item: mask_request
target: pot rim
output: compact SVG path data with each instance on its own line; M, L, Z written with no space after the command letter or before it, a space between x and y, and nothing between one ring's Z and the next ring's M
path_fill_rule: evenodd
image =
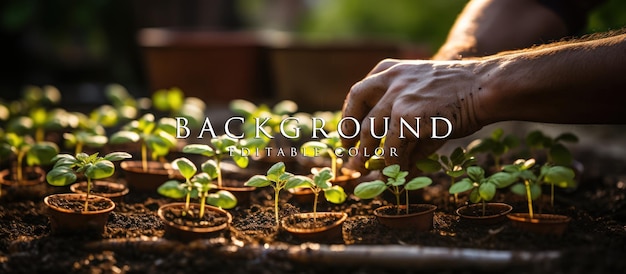
M571 217L565 215L555 214L533 214L534 218L531 219L529 213L511 213L507 215L510 220L520 222L529 223L533 223L540 224L538 223L547 224L560 224L569 222L571 219Z
M120 197L125 195L129 193L129 188L125 185L122 183L117 182L113 181L103 180L95 180L91 183L94 185L98 184L111 185L117 185L122 186L119 191L111 193L104 193L92 192L92 195L96 194L95 195L109 198L112 197ZM82 185L86 185L87 184L86 180L81 182L77 182L70 185L70 190L75 193L82 194L86 193L78 189L78 187Z
M46 173L42 168L38 167L33 167L33 171L30 171L39 175L38 179L33 179L29 180L25 179L20 182L19 182L15 180L5 180L4 177L9 176L10 176L11 172L10 169L5 169L1 171L0 172L0 184L7 186L32 186L37 185L41 183L44 183L45 179Z
M438 207L436 205L423 203L418 203L420 204L409 204L409 206L417 205L421 207L425 207L426 209L422 211L408 214L394 215L392 215L382 214L381 211L388 208L392 208L399 207L402 209L406 208L406 204L398 206L396 205L388 205L377 208L373 211L373 213L376 217L389 218L387 219L405 218L409 216L416 216L421 215L428 214L435 211Z
M297 217L298 218L310 218L316 213L310 212L306 213L297 213L281 218L281 226L289 232L294 233L315 233L324 231L329 230L341 224L347 220L348 214L344 212L317 212L316 215L338 215L341 217L331 224L322 227L314 228L295 228L287 225L286 219Z
M143 170L142 165L142 161L138 160L125 160L120 163L120 168L127 172L144 173L166 175L170 176L174 174L173 170L174 171L169 163L163 163L156 161L148 161L148 165L149 167L147 172ZM150 169L150 164L155 165L161 165L164 169Z
M173 203L168 203L160 206L157 212L158 217L167 225L171 227L175 227L180 230L192 232L212 232L221 230L229 227L232 221L232 215L227 211L223 209L211 205L205 204L205 210L209 209L210 210L216 211L226 215L227 219L225 223L215 226L209 227L195 227L183 225L180 225L166 219L164 213L165 208L172 207L184 207L185 203L181 202L177 202ZM200 203L189 203L190 207L200 207Z
M464 209L468 209L474 207L482 207L482 203L478 203L467 205L462 206L456 209L455 212L457 215L467 219L482 219L495 218L503 216L508 214L512 211L513 207L511 205L504 203L499 203L493 202L495 203L486 203L486 207L493 206L500 206L506 208L505 210L499 213L490 215L480 216L471 215L460 213Z
M94 215L106 213L110 212L114 210L116 206L114 202L111 199L97 195L92 195L94 194L89 195L90 201L95 200L105 200L110 203L110 207L101 210L91 211L82 211L78 212L72 211L62 207L60 207L50 204L49 199L52 197L66 197L66 199L71 199L84 201L84 197L87 194L69 193L62 193L60 194L52 194L44 197L44 204L49 208L56 211L69 214L90 215Z

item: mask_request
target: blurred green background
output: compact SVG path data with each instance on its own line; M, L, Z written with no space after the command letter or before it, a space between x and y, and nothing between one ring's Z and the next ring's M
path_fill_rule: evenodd
M309 1L273 0L190 0L186 1L112 0L4 0L0 5L0 55L5 72L0 75L0 92L3 98L17 97L21 86L28 84L40 85L49 84L58 86L61 91L76 90L83 94L88 91L94 94L90 100L98 100L98 95L94 91L109 83L119 83L129 88L132 93L139 95L147 93L146 76L136 38L137 30L148 27L196 28L222 31L263 30L285 31L311 40L328 41L351 39L380 39L397 43L412 43L421 45L432 53L442 44L452 23L467 1L463 0L318 0ZM620 28L626 25L626 0L610 0L591 14L586 32L603 31Z

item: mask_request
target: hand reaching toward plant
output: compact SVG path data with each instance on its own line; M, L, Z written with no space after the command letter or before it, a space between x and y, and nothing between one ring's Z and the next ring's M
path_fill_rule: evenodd
M561 123L622 123L626 112L622 105L626 98L626 79L622 75L626 68L626 34L617 34L608 37L571 42L562 42L525 50L514 51L472 60L446 61L418 61L386 60L378 64L367 77L354 85L347 96L343 109L343 117L353 117L360 122L360 133L355 137L342 140L346 147L354 146L360 140L360 154L352 159L351 166L362 167L366 159L363 154L364 150L373 151L381 141L373 136L384 132L383 117L389 117L388 131L384 144L385 152L395 146L398 157L384 157L387 165L399 163L404 170L415 170L415 161L436 151L445 140L431 138L430 117L443 117L449 119L453 127L449 139L466 136L491 123L512 120ZM408 122L410 127L415 127L415 118L420 116L419 139L404 128L404 139L400 134L400 117ZM344 123L342 129L348 135L356 131L355 123ZM445 132L441 124L437 124L437 132ZM370 128L372 117L378 122Z

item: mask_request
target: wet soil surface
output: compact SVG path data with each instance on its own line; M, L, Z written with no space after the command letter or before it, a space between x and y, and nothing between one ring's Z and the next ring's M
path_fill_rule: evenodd
M322 201L318 207L318 211L344 211L350 216L343 226L344 248L332 250L339 255L319 256L315 246L307 246L281 229L276 228L271 189L259 189L252 196L251 205L228 210L234 216L231 229L212 239L186 243L164 240L164 227L156 212L160 206L173 200L147 194L129 193L110 215L102 239L78 235L60 237L51 235L45 207L41 198L23 199L0 198L0 273L196 273L201 270L216 273L478 273L486 272L505 273L625 273L626 267L626 164L612 162L605 165L591 163L578 188L573 191L557 191L554 209L544 201L539 202L538 212L569 215L572 219L566 232L560 237L536 235L520 231L507 222L489 226L478 226L464 223L453 211L467 199L463 196L457 204L445 192L447 186L443 175L434 175L435 184L413 201L437 204L433 228L427 232L415 232L409 229L390 229L380 225L371 213L374 209L390 203L383 199L362 200L350 195L346 203L337 206ZM311 205L296 203L287 191L283 191L279 213L281 217L300 212L311 212ZM522 198L501 193L494 201L505 201L513 206L513 212L525 212L527 206ZM367 247L367 253L359 253L349 258L342 256L361 247ZM66 189L48 187L48 192L70 192ZM392 259L385 255L398 253L406 257ZM493 258L515 257L504 263ZM411 248L424 248L416 256ZM442 252L437 258L427 257L433 253ZM610 172L602 171L596 167L609 167ZM376 254L382 244L384 252Z

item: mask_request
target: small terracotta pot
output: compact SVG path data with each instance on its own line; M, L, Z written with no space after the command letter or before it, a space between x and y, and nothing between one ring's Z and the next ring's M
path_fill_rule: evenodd
M486 213L483 217L483 203L478 203L460 207L456 210L456 214L460 216L462 221L473 224L482 225L492 225L501 223L507 220L506 215L512 210L512 206L504 203L488 203L485 205Z
M48 215L51 226L52 234L59 235L65 234L69 235L78 233L85 234L101 235L104 231L108 218L109 214L115 207L115 203L107 198L94 195L89 195L89 202L92 203L102 201L109 205L104 209L93 211L80 211L76 212L65 208L56 206L50 202L52 199L59 198L69 200L75 200L83 203L85 199L85 194L65 193L67 194L55 194L44 197L44 203L48 208Z
M177 179L175 171L168 163L153 162L148 162L148 171L143 170L141 161L124 161L120 163L120 167L124 172L127 183L130 190L145 193L156 193L158 187L170 179Z
M127 186L121 183L101 180L96 180L92 182L92 187L91 194L100 196L108 198L117 203L121 202L126 194L128 194L129 190ZM70 186L70 190L75 193L81 194L85 194L87 189L87 181L75 183ZM98 191L98 186L101 186L108 191L104 192Z
M529 213L511 213L506 216L512 221L513 226L521 230L538 234L559 236L564 233L571 219L570 217L562 215L552 214L533 214L533 218L531 219Z
M398 206L394 205L391 205L380 207L374 210L374 214L382 225L391 228L398 228L402 229L413 228L418 231L427 231L431 229L433 225L434 211L436 210L437 206L429 204L410 204L410 214L405 214L406 210L406 205L399 205L401 212L398 216L395 212ZM391 210L394 212L394 214L384 213Z
M299 204L311 204L315 201L315 196L313 192L310 188L306 187L301 187L303 188L294 188L288 189L288 192L292 195L291 199L292 199ZM319 196L318 201L324 199L323 194Z
M321 218L329 217L336 219L332 224L320 227L312 228L302 228L294 227L293 224L300 222L305 219L310 219L314 218L314 213L297 213L286 217L281 220L282 227L291 234L303 241L322 242L330 242L335 243L339 242L343 243L342 225L348 217L347 213L339 212L318 212L316 217Z
M219 225L210 227L197 227L182 225L176 223L166 218L165 214L166 210L173 208L174 209L183 209L186 203L170 203L162 206L158 209L157 213L159 217L163 222L165 227L165 237L171 239L188 242L198 239L203 239L213 237L229 227L232 220L232 215L228 212L220 208L208 205L205 205L205 210L206 212L210 211L217 212L227 218L227 221ZM196 209L200 208L200 204L196 203L190 203L190 209Z
M0 183L2 188L0 193L0 197L5 196L9 196L15 199L26 199L35 198L40 199L46 195L48 186L45 182L45 178L46 174L44 170L38 167L27 167L23 169L24 179L21 181L17 181L15 177L15 172L12 172L8 169L0 171Z

